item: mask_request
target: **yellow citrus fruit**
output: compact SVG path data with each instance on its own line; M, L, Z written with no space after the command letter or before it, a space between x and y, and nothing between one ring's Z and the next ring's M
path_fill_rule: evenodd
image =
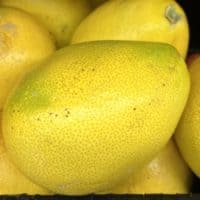
M33 64L41 61L51 55L55 51L55 46L53 41L48 31L35 21L35 19L22 11L17 9L5 7L0 7L0 92L0 111L2 108L5 100L8 94L17 81L19 79L27 72L33 68Z
M0 128L0 195L7 194L25 194L23 193L30 194L51 194L47 190L35 184L28 179L17 169L9 158L7 154L6 150L3 143L1 129L1 125ZM0 116L1 118L1 114L0 112Z
M22 9L27 12L30 13L40 21L55 37L57 42L58 46L64 46L68 44L69 40L70 39L73 32L77 26L81 21L90 11L90 4L88 0L39 0L35 1L19 0L1 0L0 4L8 6L10 6Z
M133 172L139 169L153 158L169 140L176 126L186 102L189 89L189 77L184 60L172 46L166 44L126 41L98 41L68 46L58 51L35 70L26 76L14 91L7 101L3 114L3 134L6 147L14 162L30 179L56 193L67 194L84 194L103 191L113 188L117 184L128 178Z
M191 63L189 67L190 74L191 78L191 89L189 98L185 109L179 124L176 131L175 138L181 153L184 158L196 175L200 177L200 161L199 163L200 157L200 104L200 78L199 80L200 74L200 57L196 57Z
M133 174L126 182L121 184L115 188L111 190L103 193L124 194L140 194L159 193L166 194L189 193L190 191L192 180L192 174L185 162L180 155L174 142L171 140L162 151L146 166L138 172Z
M187 21L186 16L183 10L175 1L171 0L112 0L107 2L98 8L82 21L80 25L77 28L72 38L71 43L78 43L86 41L103 40L133 40L146 41L161 42L168 43L176 47L180 54L185 58L187 51L188 47L189 33L189 29Z

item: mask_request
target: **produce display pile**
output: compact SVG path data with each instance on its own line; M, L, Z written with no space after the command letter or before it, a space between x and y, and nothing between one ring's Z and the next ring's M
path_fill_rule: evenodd
M200 178L200 54L189 54L189 42L191 38L187 13L176 0L42 0L38 1L18 0L0 0L0 195L30 194L48 195L127 194L190 194L195 175Z

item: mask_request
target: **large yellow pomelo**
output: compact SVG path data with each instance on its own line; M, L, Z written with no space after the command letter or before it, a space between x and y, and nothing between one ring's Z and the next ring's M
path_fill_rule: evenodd
M51 55L55 51L55 46L53 41L50 35L47 30L42 27L33 17L20 10L6 7L0 7L0 111L2 108L5 100L9 92L19 78L28 71L32 69L34 64L41 61Z
M15 164L31 179L38 184L58 193L67 194L84 194L108 190L124 180L148 162L161 150L173 133L186 102L189 90L189 77L184 60L173 47L169 45L156 43L117 41L99 41L73 45L58 51L24 79L13 92L6 104L3 114L3 134L6 147Z
M87 17L83 20L76 30L72 38L71 43L78 43L86 41L103 40L133 40L146 41L163 42L168 43L176 47L180 54L185 58L187 53L189 37L189 29L187 21L186 16L182 8L173 0L110 0L98 8L94 11Z
M36 18L55 36L57 43L59 47L64 46L68 44L72 34L83 18L87 16L90 11L90 5L89 0L37 0L30 1L32 0L0 0L0 4L13 7L19 8L24 10L31 14Z
M184 112L176 131L175 138L181 153L184 158L196 175L200 177L200 161L199 163L200 157L200 58L199 56L195 58L194 59L189 66L189 68L191 79L191 89L189 98Z
M192 178L192 173L179 153L175 144L171 139L170 141L152 161L146 166L145 166L139 171L130 176L128 180L115 188L111 190L103 193L124 194L148 194L153 193L153 194L157 193L162 194L176 194L189 193L191 188Z

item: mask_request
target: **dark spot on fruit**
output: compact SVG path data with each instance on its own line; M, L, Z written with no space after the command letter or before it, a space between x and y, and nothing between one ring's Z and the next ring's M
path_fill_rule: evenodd
M66 116L67 118L70 114L70 112L68 108L64 108L66 109L64 110L66 113L65 117Z
M49 115L50 115L54 114L50 112Z
M58 114L55 114L55 117L58 117Z
M164 82L162 85L164 88L166 86Z
M92 71L95 71L95 68L92 68Z
M79 78L76 76L74 76L74 80L77 80Z
M40 121L40 118L37 118L37 121Z
M53 39L55 37L53 33L50 31L49 32L50 35Z
M136 111L136 108L134 106L133 110Z
M79 91L82 92L83 92L83 88L79 88Z
M61 30L62 33L64 33L68 31L69 27L67 24L63 26Z

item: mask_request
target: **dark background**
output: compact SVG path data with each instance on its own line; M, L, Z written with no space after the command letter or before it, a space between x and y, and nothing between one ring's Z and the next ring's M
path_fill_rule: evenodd
M199 5L200 1L198 0L177 0L177 1L182 7L185 11L186 14L188 18L190 29L190 52L196 51L200 50L200 7Z

